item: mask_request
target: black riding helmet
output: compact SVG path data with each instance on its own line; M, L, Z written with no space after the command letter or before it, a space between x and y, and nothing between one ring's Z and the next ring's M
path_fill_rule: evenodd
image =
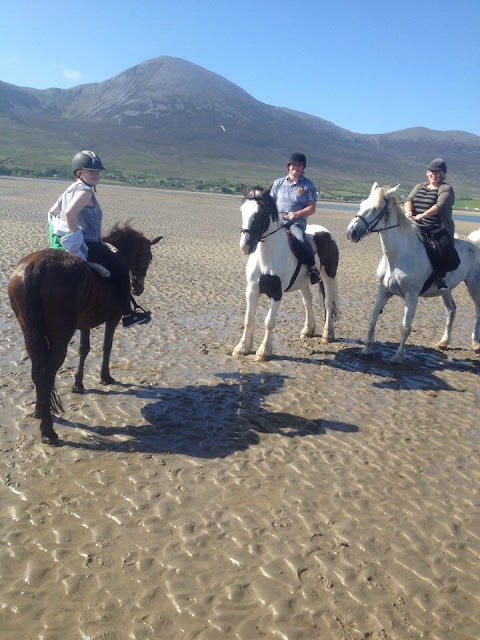
M76 177L76 172L82 169L105 170L105 168L102 163L99 156L92 151L85 150L78 153L73 157L72 162L72 171Z
M299 163L303 164L303 168L305 169L307 164L305 155L303 153L295 152L291 154L287 164L287 168L292 162L295 163Z

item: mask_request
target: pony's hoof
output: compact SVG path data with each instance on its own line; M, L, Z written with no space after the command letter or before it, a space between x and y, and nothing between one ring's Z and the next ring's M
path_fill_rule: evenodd
M372 351L373 350L369 347L366 346L362 348L360 352L362 356L363 355L371 355Z
M333 336L322 336L321 341L321 343L327 344L335 341L335 337Z
M101 379L101 384L105 386L112 384L116 384L116 380L112 377L110 376L106 376Z
M436 348L443 351L447 350L448 346L448 342L442 341L441 341L436 344L435 343L435 348Z
M53 430L52 433L48 435L46 434L41 434L41 439L42 443L48 445L53 446L57 446L59 443L59 437Z
M85 387L82 385L75 384L72 388L72 392L78 394L84 394L85 392Z

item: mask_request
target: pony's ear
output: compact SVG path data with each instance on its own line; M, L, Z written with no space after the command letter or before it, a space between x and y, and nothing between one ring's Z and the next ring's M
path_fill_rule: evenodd
M150 240L150 245L152 246L156 244L162 239L163 239L163 236L159 236L157 237L151 241Z
M374 194L373 193L378 187L379 186L377 182L374 182L371 189L370 195Z
M251 190L251 188L247 185L243 183L241 185L241 192L246 198Z
M396 186L391 188L388 190L386 195L390 195L396 192L400 185L401 184L397 184Z

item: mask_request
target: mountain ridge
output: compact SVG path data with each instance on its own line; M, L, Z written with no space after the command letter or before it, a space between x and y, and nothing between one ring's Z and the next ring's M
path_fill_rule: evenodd
M95 148L113 171L128 173L132 175L176 176L243 181L270 180L284 172L286 159L292 150L301 150L307 155L309 176L316 182L354 183L383 182L411 185L421 180L428 162L434 157L445 156L452 182L468 196L480 193L477 176L480 168L480 137L467 132L455 131L440 132L422 126L381 134L359 134L342 128L327 120L302 112L261 102L230 81L193 63L178 58L163 56L140 63L102 82L81 85L68 89L32 89L0 82L0 169L17 164L60 169L79 148Z

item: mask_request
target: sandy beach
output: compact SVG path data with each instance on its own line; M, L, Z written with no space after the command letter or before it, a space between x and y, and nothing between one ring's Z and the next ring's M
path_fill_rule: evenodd
M1 178L0 450L2 518L0 524L0 637L4 640L405 640L478 640L480 633L479 360L469 346L476 312L463 284L454 291L457 312L451 348L444 353L432 348L443 334L444 310L440 299L420 300L403 366L389 363L398 343L403 304L392 298L378 323L376 352L369 358L359 354L376 292L375 270L381 255L379 237L370 237L354 247L344 239L351 212L319 209L311 220L332 230L340 246L339 291L342 315L336 326L337 342L321 344L322 312L317 302L317 337L300 342L304 311L298 292L285 295L276 327L273 360L263 363L230 355L242 332L245 303L245 256L239 251L241 197L99 185L98 194L105 216L104 229L127 219L150 238L161 234L140 303L154 314L150 325L117 330L110 369L118 384L106 388L99 383L102 329L94 329L85 374L86 395L71 393L77 360L78 334L56 379L64 410L54 421L64 445L56 448L42 445L33 412L34 394L23 337L8 302L6 282L20 256L48 245L46 212L66 185L54 182ZM259 346L267 300L261 299L255 345ZM468 234L480 223L456 222L457 233Z

